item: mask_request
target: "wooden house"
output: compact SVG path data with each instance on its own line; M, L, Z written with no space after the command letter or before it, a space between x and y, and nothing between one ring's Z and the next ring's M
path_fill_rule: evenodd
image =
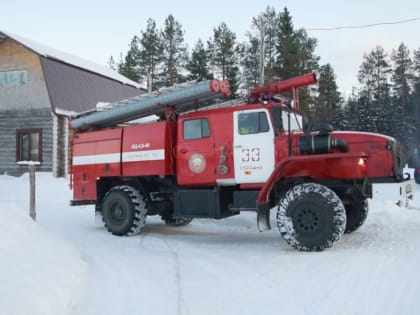
M69 134L68 119L71 114L83 112L93 108L99 103L103 102L107 103L114 102L145 93L136 82L132 81L112 70L67 53L62 52L36 42L8 32L0 31L0 174L20 175L27 169L17 163L21 161L39 161L38 171L52 171L55 176L65 176L67 170Z

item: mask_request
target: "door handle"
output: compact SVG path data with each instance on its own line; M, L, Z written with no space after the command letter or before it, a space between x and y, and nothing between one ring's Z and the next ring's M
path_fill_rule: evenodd
M188 152L189 151L185 148L182 148L178 151L182 154L184 154Z
M238 145L233 147L236 149L237 148L242 148L244 146L240 145Z

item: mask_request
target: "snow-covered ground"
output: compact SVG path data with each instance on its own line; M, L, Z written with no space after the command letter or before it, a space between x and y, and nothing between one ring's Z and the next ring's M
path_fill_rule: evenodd
M96 314L100 315L129 314L174 314L178 315L237 314L420 314L420 211L396 207L389 201L384 200L372 202L369 216L364 226L354 234L346 235L329 250L313 253L299 252L289 247L281 238L276 228L269 232L258 233L255 222L255 214L249 213L223 220L194 220L190 225L183 227L166 226L156 217L149 218L143 233L133 237L115 237L94 222L93 207L70 207L71 192L65 179L54 179L50 173L36 173L36 198L37 222L29 218L29 180L27 174L18 178L0 175L0 314ZM420 185L417 185L417 197L413 206L420 206Z

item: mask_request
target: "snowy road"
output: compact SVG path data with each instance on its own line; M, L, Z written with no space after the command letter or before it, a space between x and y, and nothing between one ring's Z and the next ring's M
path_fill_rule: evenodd
M37 186L37 223L44 229L76 250L87 266L80 289L74 294L68 314L174 314L178 315L211 314L418 314L420 307L418 296L420 292L420 211L402 209L384 201L372 203L371 211L365 225L357 232L345 236L328 251L313 253L303 253L290 248L281 238L276 228L269 232L259 233L255 225L255 214L249 213L223 220L194 220L190 225L183 227L168 227L157 217L150 217L142 234L132 237L115 237L93 222L93 207L69 207L68 202L71 195L65 180L50 179L46 174L39 174ZM420 185L417 185L418 198L420 194ZM275 227L274 212L271 224Z

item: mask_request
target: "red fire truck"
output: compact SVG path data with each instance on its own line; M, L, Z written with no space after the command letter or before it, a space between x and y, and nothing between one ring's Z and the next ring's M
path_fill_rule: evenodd
M368 198L372 198L372 185L376 183L395 183L402 199L411 198L414 182L402 172L405 162L399 143L390 137L374 133L333 131L329 125L323 125L312 133L304 129L304 118L298 106L298 88L316 83L316 76L311 73L250 91L249 101L231 101L208 105L210 101L230 94L228 83L224 81L190 82L120 102L111 107L80 115L71 120L74 135L71 147L71 184L74 195L71 205L94 204L96 213L101 215L107 229L115 235L132 235L140 232L145 224L147 215L159 215L167 224L186 225L194 218L222 219L247 211L256 211L260 231L270 229L270 210L277 207L277 225L282 236L293 248L305 251L317 251L330 247L346 232L353 232L363 224L368 213ZM279 94L292 90L294 106L282 101ZM147 122L128 122L155 114L155 120Z

